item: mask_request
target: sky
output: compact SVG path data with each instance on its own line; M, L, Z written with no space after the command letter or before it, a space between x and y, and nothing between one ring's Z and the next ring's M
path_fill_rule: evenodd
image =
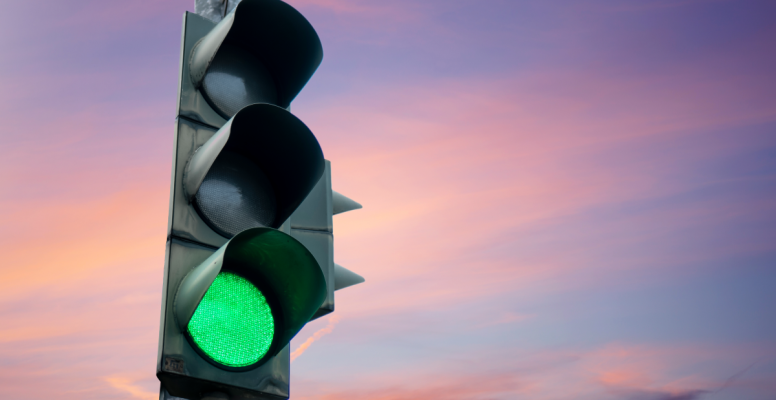
M316 28L324 47L323 63L291 107L315 134L332 166L333 189L361 203L365 208L335 216L335 261L367 278L365 283L336 292L336 312L307 325L292 342L291 398L302 400L568 400L772 400L776 398L776 13L774 1L726 0L583 0L551 1L495 0L289 0ZM0 248L0 399L152 400L159 397L155 371L183 12L195 9L193 0L143 1L45 0L6 2L0 18Z

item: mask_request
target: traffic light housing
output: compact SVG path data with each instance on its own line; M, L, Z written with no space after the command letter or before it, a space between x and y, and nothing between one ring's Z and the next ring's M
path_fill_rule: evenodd
M157 371L163 394L197 400L209 393L221 393L232 399L283 399L289 397L289 340L312 318L320 315L334 285L334 269L320 262L327 257L293 236L290 218L328 172L328 164L313 133L288 110L289 104L309 80L322 59L322 48L316 32L302 15L280 0L243 0L219 24L187 12L184 17L180 78Z
M198 214L209 227L222 236L229 238L246 229L261 226L277 228L292 214L320 179L324 171L324 159L319 144L310 130L298 119L286 110L270 104L252 104L241 109L192 155L183 172L183 189L186 200L193 205Z
M180 92L177 115L214 127L220 127L245 105L256 103L270 103L286 109L311 77L322 61L323 51L319 37L308 21L294 8L279 0L243 0L214 27L212 21L191 13L186 13L182 50Z
M241 232L188 273L182 280L176 292L173 307L176 321L194 349L219 368L236 371L252 369L279 353L296 333L310 320L326 296L326 283L320 268L311 253L300 243L287 234L268 228L253 228Z

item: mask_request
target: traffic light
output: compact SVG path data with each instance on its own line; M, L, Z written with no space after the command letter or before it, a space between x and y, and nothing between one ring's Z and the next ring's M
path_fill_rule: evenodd
M300 243L285 233L270 228L251 228L240 233L188 273L182 280L177 290L173 304L175 320L196 350L215 366L232 371L246 370L259 365L282 350L294 335L308 322L326 296L326 282L321 270L311 253Z
M361 206L331 190L330 163L324 159L318 140L306 125L289 111L289 105L311 77L322 60L321 42L309 22L291 6L279 0L242 0L217 23L190 12L184 15L180 76L157 371L162 395L198 400L208 398L251 399L284 399L289 397L289 342L308 321L334 310L333 291L364 279L333 263L332 214Z

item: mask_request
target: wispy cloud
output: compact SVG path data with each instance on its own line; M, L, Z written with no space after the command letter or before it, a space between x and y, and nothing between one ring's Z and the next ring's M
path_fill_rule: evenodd
M674 393L666 392L632 391L613 391L614 396L619 400L700 400L709 392L702 390L691 390L693 391L679 392Z
M353 324L315 346L337 346L349 361L319 359L315 350L294 366L294 392L311 398L374 399L603 399L614 396L653 399L700 399L717 388L774 393L770 360L726 384L727 365L745 366L757 357L773 360L773 342L759 341L774 329L765 315L772 296L754 286L773 281L773 270L755 274L752 265L773 265L776 179L773 127L776 122L772 11L754 3L682 1L683 7L648 6L650 15L604 1L580 1L574 5L505 1L488 3L431 1L289 0L312 22L324 42L327 58L292 109L315 133L332 164L335 189L361 202L365 209L335 217L337 261L369 277L368 283L338 292L336 316L311 323L291 357L296 359L333 330L340 316ZM180 35L180 14L194 4L180 0L150 4L45 1L11 3L1 40L9 60L0 75L3 146L0 155L0 349L0 397L22 398L34 387L38 398L102 399L115 396L156 397L152 358L156 355ZM698 281L714 278L723 283L706 290L727 300L719 310L700 300ZM652 306L671 285L683 295L664 307ZM588 304L609 310L593 319ZM636 290L656 291L635 300L629 295ZM707 314L719 319L712 324L695 323ZM646 330L630 326L641 317ZM741 300L751 294L761 306Z
M102 379L112 387L116 389L127 393L131 395L133 399L146 400L158 400L159 394L157 393L149 392L137 385L135 380L129 378L121 375L116 375L107 377Z
M320 339L324 336L332 332L335 326L340 320L340 316L331 316L328 320L329 322L327 326L317 331L300 345L292 352L290 357L292 362L297 358L303 354L314 342Z
M520 382L520 378L514 375L474 375L458 376L453 375L441 376L426 376L424 384L418 385L416 381L398 383L390 387L370 389L359 389L326 393L313 397L299 397L304 400L333 400L337 399L346 400L421 400L428 399L451 400L489 399L500 398L513 398L526 392Z
M747 347L631 345L612 343L601 347L584 350L577 348L557 348L534 351L515 346L488 350L483 354L459 352L453 355L440 355L441 360L423 360L407 357L402 364L402 372L390 371L383 373L369 374L359 370L349 377L348 390L336 390L332 382L305 382L297 392L304 399L386 399L397 400L430 398L455 399L505 399L526 398L542 400L598 400L602 399L623 400L700 400L724 384L719 373L727 370L723 364L733 359L744 360L757 353L757 346ZM749 383L750 388L755 384L762 385L768 377L764 375ZM767 393L768 388L761 388L761 393ZM776 355L771 351L770 360Z

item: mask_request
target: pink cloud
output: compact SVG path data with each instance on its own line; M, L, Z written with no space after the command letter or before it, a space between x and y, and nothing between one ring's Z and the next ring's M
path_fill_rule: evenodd
M122 392L128 393L132 399L149 400L156 400L160 397L158 391L151 392L136 384L137 378L133 379L124 375L111 375L113 376L104 377L103 380L116 389ZM143 374L137 374L143 376L147 375L143 370Z
M773 346L759 346L648 345L613 343L601 347L586 349L561 349L530 351L518 347L491 349L484 352L455 354L456 362L431 366L428 359L425 364L408 363L401 372L362 374L343 391L335 382L304 381L297 393L304 399L328 399L332 398L355 399L370 398L398 400L427 398L456 399L507 399L524 397L534 399L584 399L629 398L637 394L646 394L656 399L693 399L704 393L715 392L726 385L730 378L755 359L766 354L769 359L776 357ZM736 384L764 394L770 390L762 386L767 380L767 376L750 373L750 377ZM731 362L741 367L730 367ZM771 348L764 354L763 348Z
M338 294L337 314L352 322L410 311L429 313L513 293L574 288L602 289L616 283L616 270L650 271L664 279L681 273L661 266L717 260L729 255L774 249L767 238L708 246L705 252L675 251L683 242L673 234L689 227L711 231L776 211L771 203L749 199L744 207L723 199L602 220L591 211L673 196L722 181L717 177L692 178L694 171L712 160L772 144L771 137L746 136L742 127L776 120L773 80L758 74L726 74L723 54L703 61L717 69L685 65L665 75L624 76L573 66L516 71L508 77L407 78L406 82L356 82L354 91L320 103L294 105L294 111L316 132L332 165L335 189L363 203L365 209L335 217L336 261L367 277L367 282ZM6 264L0 270L0 300L4 304L0 349L5 364L0 367L0 384L6 397L21 398L38 382L37 398L66 397L86 399L116 396L151 398L157 384L153 375L169 187L173 103L145 103L126 112L123 103L52 109L37 121L38 109L10 119L6 128L18 132L0 164L1 183L14 188L0 199L0 247ZM704 346L612 344L594 349L576 348L530 353L523 349L485 349L485 356L466 354L467 360L493 370L468 372L427 361L387 373L374 371L359 387L311 385L299 390L303 398L382 399L468 399L523 396L534 399L599 399L612 392L680 395L715 390L740 366L773 347L762 343L741 349ZM87 104L95 93L108 96L109 88L125 89L155 75L154 66L130 78L109 72L16 76L1 83L7 91L41 99L51 87L64 92L86 81L95 91L69 98L75 104ZM181 4L117 5L84 3L85 12L62 20L62 29L94 22L111 32L145 21L153 12L182 12ZM385 23L422 17L390 3L365 3L347 0L296 0L294 6L323 9L401 33L402 26ZM500 309L477 317L475 330L487 326L533 323L533 315ZM764 392L776 390L766 379L754 378L741 384ZM676 367L726 363L735 367L687 372ZM750 178L749 185L770 185L773 176ZM327 326L309 339L339 334ZM2 104L14 110L17 99L9 97ZM740 133L711 136L717 129ZM162 115L170 115L169 125L159 125ZM387 323L374 329L391 333Z
M325 390L319 395L303 395L298 398L305 400L331 400L335 399L352 400L368 399L373 400L416 400L433 398L443 400L456 400L490 398L495 395L515 396L525 392L519 380L515 375L498 375L484 374L475 376L425 376L423 382L406 382L402 385L369 389L356 389L344 391L337 391Z
M14 204L15 213L6 217L6 223L20 227L16 235L7 232L5 241L0 247L6 256L7 264L0 272L3 297L17 296L42 285L60 284L97 273L107 277L114 274L109 266L154 256L161 262L164 249L166 213L165 201L169 190L159 189L153 191L141 186L114 195L85 202L76 202L63 204L30 202L24 205L18 203Z
M583 215L589 210L677 195L695 188L686 186L718 183L717 178L693 182L688 174L709 160L764 144L767 138L725 136L705 140L708 131L760 123L776 118L776 102L766 97L757 77L722 80L713 75L681 73L675 76L632 80L559 70L501 80L442 80L419 87L370 87L366 93L381 92L381 97L367 100L353 96L319 109L298 111L320 136L332 162L334 188L360 201L366 208L335 218L338 262L346 263L375 283L415 279L400 295L388 292L370 293L370 303L358 302L364 307L398 308L418 304L436 305L512 291L549 278L567 284L608 284L600 279L562 280L569 271L583 271L592 278L592 270L611 268L618 260L609 248L644 247L645 240L653 240L654 252L621 261L619 268L647 268L716 259L725 255L769 248L767 243L730 243L703 253L662 252L666 235L689 226L713 223L720 226L774 209L765 203L760 211L745 207L720 213L723 203L708 203L705 208L658 209L651 213L598 222L585 228L604 239L592 247L570 247L551 255L534 248L512 259L467 260L467 253L503 241L506 235L525 234ZM685 150L666 153L673 143Z
M337 322L339 322L340 318L339 316L333 316L328 318L329 324L325 327L316 331L313 335L308 338L291 353L290 357L292 362L306 351L315 341L320 340L323 336L328 334L332 332Z

